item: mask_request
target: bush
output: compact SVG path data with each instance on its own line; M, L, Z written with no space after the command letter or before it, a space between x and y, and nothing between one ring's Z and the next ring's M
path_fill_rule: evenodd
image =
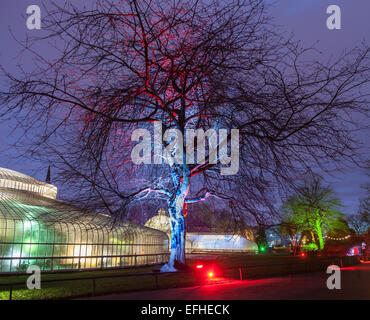
M302 246L304 252L305 251L316 251L318 250L318 246L314 243L309 243L311 244L306 244Z

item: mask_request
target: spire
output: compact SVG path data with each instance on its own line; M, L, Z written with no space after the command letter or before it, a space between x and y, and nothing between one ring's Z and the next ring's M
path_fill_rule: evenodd
M51 177L50 166L49 164L46 178L46 183L50 184L51 182Z

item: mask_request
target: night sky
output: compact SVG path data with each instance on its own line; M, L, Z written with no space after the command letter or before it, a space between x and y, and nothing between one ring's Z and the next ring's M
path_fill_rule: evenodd
M331 55L338 55L346 49L350 49L362 41L370 43L370 0L341 0L268 0L269 3L274 2L275 6L271 10L271 15L275 18L275 22L286 29L287 35L294 31L294 38L302 41L303 45L309 46L318 41L317 46L323 53L323 58L327 59ZM16 43L9 31L11 29L16 38L23 39L30 33L40 31L31 31L26 28L26 7L33 4L43 5L41 0L2 0L2 8L0 14L0 27L1 31L0 38L1 43L0 54L0 62L8 71L15 72L17 63L32 70L32 65L26 56L20 61L20 45ZM0 167L6 167L35 177L44 181L48 164L26 161L21 158L14 159L18 154L15 149L9 146L19 137L19 132L12 132L14 125L13 120L0 123ZM342 212L349 213L356 213L358 208L358 197L365 195L360 186L369 181L363 169L351 168L340 172L334 172L326 179L333 184L338 195L345 205ZM326 8L332 4L340 5L342 12L342 30L328 30L326 26ZM369 130L358 132L358 138L364 143L362 153L369 159L370 152L367 142ZM39 48L44 56L50 55L52 50L49 44L45 43ZM89 3L89 0L74 0L73 3ZM0 87L4 87L4 79L0 79ZM44 0L45 5L50 1ZM63 0L58 0L59 5Z

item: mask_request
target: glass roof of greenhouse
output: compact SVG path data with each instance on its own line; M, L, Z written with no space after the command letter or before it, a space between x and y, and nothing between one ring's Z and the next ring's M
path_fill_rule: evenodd
M37 222L44 225L51 224L70 224L79 225L80 228L87 229L115 228L120 227L128 227L133 230L136 228L147 229L127 222L117 222L108 215L96 212L88 211L67 203L63 202L51 197L46 196L39 192L33 192L32 188L23 189L11 184L0 183L0 219L24 221ZM22 181L28 185L43 185L55 187L11 170L0 168L0 181L10 181L13 179L18 182ZM161 233L155 229L151 231Z
M52 198L56 198L57 191L57 187L47 183L43 182L21 173L8 169L0 168L0 188L12 189L19 190L29 191L30 192L39 194L45 197Z
M30 184L41 185L43 185L46 184L36 179L24 174L8 169L4 168L0 168L0 179L3 180L15 181L22 182Z

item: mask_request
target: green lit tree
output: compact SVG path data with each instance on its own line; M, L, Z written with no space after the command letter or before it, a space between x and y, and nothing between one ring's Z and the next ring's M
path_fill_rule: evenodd
M345 230L347 227L343 219L344 215L337 209L342 205L339 199L335 197L333 190L328 186L324 185L322 178L318 175L313 174L306 177L300 185L296 188L294 192L285 202L283 206L284 218L285 222L292 223L296 226L298 232L308 231L313 232L317 237L320 251L324 249L324 239L323 234L326 232L336 230Z

